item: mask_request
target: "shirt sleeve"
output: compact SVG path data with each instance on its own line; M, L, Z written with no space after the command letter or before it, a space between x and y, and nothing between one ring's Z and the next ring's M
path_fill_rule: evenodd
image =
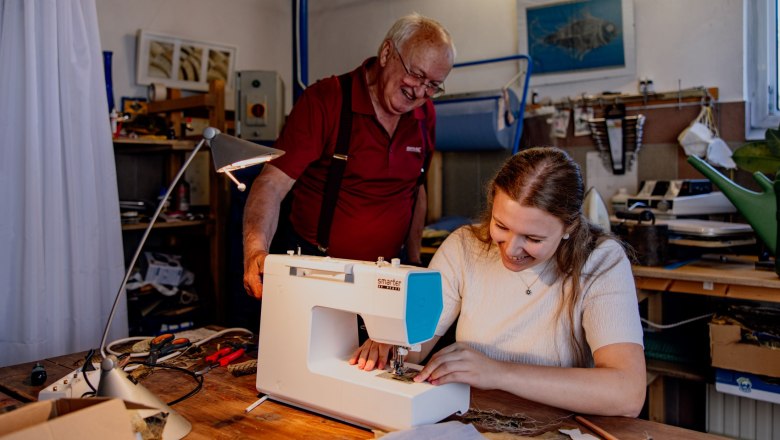
M442 337L459 315L461 306L461 288L464 283L464 237L465 229L460 228L448 236L437 250L431 262L429 267L440 271L442 280L443 310L435 334Z
M629 261L622 247L615 240L607 240L599 245L592 253L585 267L583 306L582 324L588 344L593 352L606 345L625 342L643 345L643 333L639 315L635 284Z
M293 179L297 180L308 166L313 162L321 158L330 141L337 127L337 122L341 101L341 93L337 77L332 77L316 83L305 90L294 106L274 147L286 151L284 155L274 160L273 165L281 170Z

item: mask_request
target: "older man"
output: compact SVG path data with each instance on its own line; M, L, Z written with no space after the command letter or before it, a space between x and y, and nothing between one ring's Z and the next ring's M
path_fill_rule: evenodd
M285 243L290 250L300 245L305 253L364 260L399 257L404 250L408 262L420 261L420 240L425 217L427 200L424 185L424 173L434 149L435 123L434 107L430 99L444 93L443 83L453 65L455 50L450 34L437 22L416 13L401 18L391 27L379 48L377 56L368 59L353 72L319 81L302 94L291 113L275 147L287 151L285 155L265 167L252 186L245 209L244 222L244 284L248 294L261 298L263 264L279 222L290 221ZM291 189L293 196L289 219L279 219L281 202Z

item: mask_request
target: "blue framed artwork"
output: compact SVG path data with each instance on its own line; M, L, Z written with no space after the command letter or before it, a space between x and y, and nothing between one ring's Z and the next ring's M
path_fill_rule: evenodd
M520 51L529 54L533 61L532 84L550 84L620 76L635 75L633 0L586 0L562 1L518 0L518 22Z

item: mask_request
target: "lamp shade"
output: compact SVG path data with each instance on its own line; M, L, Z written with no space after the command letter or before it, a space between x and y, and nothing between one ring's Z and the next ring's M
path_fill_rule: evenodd
M223 134L213 127L208 127L203 131L203 136L209 144L215 168L219 172L224 173L269 161L283 155L284 151L251 142Z

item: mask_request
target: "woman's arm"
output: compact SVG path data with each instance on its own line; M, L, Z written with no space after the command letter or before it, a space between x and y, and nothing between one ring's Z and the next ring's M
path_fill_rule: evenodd
M644 405L646 386L646 375L643 349L640 345L632 343L617 343L602 347L593 353L595 368L566 368L517 364L493 360L462 343L455 343L438 352L414 380L418 382L428 380L435 385L453 382L465 383L479 389L500 389L533 401L580 413L602 415L636 417Z

